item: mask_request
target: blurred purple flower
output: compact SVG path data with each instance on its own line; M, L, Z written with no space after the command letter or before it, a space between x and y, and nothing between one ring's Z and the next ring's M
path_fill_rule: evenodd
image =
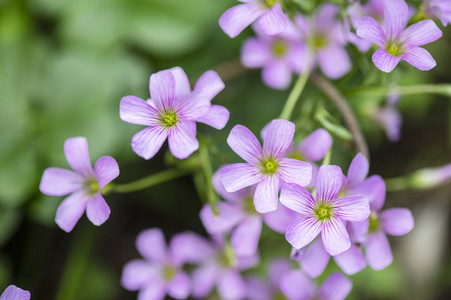
M110 214L110 208L101 194L101 191L105 186L119 175L119 168L117 163L111 156L105 156L98 159L93 170L90 160L87 141L85 137L74 137L66 140L64 146L64 150L66 158L69 164L75 172L69 170L58 168L47 168L43 174L40 185L40 189L42 193L53 196L61 196L70 194L58 207L55 220L59 227L69 233L74 227L86 209L86 213L88 218L93 224L98 226L104 223L108 218Z
M338 79L347 73L351 68L351 61L344 47L347 43L346 38L344 34L345 30L340 22L336 18L339 11L338 7L332 4L323 4L318 10L313 20L309 20L300 15L295 16L295 21L303 34L305 43L312 46L313 56L311 64L313 66L317 62L322 72L328 77L332 79Z
M428 15L432 18L441 20L441 21L444 27L451 23L451 1L447 0L423 0L422 6L421 9Z
M257 211L263 213L273 211L277 209L279 185L280 181L295 183L305 186L311 181L311 165L305 162L283 157L285 153L292 141L295 130L295 125L291 122L280 119L271 121L263 140L263 149L253 133L248 129L241 125L237 125L232 129L227 141L229 145L240 157L244 159L247 163L232 164L223 168L220 173L220 178L227 192L233 192L258 183L254 195L254 204Z
M132 140L132 147L134 152L145 159L150 159L158 152L167 137L170 151L176 158L185 159L200 147L196 137L196 122L201 122L218 129L222 129L228 121L229 113L226 108L216 105L211 105L211 101L225 86L215 71L208 71L200 77L192 93L187 76L181 68L176 67L153 74L150 78L149 88L152 99L145 101L134 96L123 97L120 104L120 116L122 120L129 123L148 126L149 127L137 133Z
M191 282L189 277L182 269L184 263L188 261L190 257L188 251L192 245L191 233L181 233L174 236L167 248L163 232L158 228L141 231L136 240L136 247L144 259L136 259L129 262L124 266L121 281L122 286L128 290L133 291L139 290L138 299L155 300L164 299L166 294L177 299L183 299L187 298L191 291Z
M421 21L410 26L404 30L409 18L409 10L407 5L404 0L384 1L385 30L373 17L363 17L360 22L357 29L357 35L374 43L382 48L375 52L372 59L377 68L385 72L391 72L399 62L402 59L420 70L426 71L435 67L436 63L429 52L420 46L430 43L438 39L442 36L442 32L433 21L429 20Z
M304 67L307 56L307 49L305 44L301 41L299 32L295 25L288 21L287 29L279 34L272 36L266 34L257 27L255 27L257 37L248 38L243 44L241 52L241 60L244 66L251 68L262 68L262 80L268 86L275 89L285 89L290 85L292 74L300 74Z
M278 0L238 0L244 4L237 5L227 10L221 17L219 21L219 24L223 31L232 38L238 36L243 30L257 19L259 18L258 24L265 33L269 35L274 35L284 31L287 25L287 20L282 10Z
M14 285L9 285L1 295L0 300L28 300L32 297L29 291L22 290L22 289L17 287Z
M443 166L434 168L429 168L421 169L415 172L411 176L411 181L413 186L417 188L429 189L451 182L451 163Z
M324 300L342 300L346 298L352 289L352 282L347 277L340 273L336 272L332 274L325 280L320 288L316 290L315 284L309 279L299 270L293 270L282 277L280 285L284 295L290 300L313 300L317 299Z
M337 255L350 248L351 243L343 221L360 221L368 218L370 212L367 198L361 195L338 198L337 197L342 186L343 176L341 169L338 166L322 165L319 171L316 189L316 200L308 190L296 184L288 183L283 186L280 198L282 204L302 215L302 217L290 225L286 231L286 239L294 248L299 249L304 247L308 244L321 232L323 244L327 252L332 255Z
M382 107L377 109L374 115L375 120L383 127L386 132L388 139L392 142L396 142L400 140L401 134L402 116L398 109L398 103L400 96L396 94L392 94L387 97L386 104Z

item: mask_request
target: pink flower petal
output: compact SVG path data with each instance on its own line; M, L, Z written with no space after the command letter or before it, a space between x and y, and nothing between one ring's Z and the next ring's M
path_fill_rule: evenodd
M151 75L149 85L150 94L157 111L161 112L166 110L172 107L174 101L176 89L176 82L174 76L170 70L165 70L158 72Z
M302 217L302 218L294 222L287 228L285 236L287 240L294 248L299 249L304 247L312 241L322 230L321 225L322 224L312 217Z
M176 266L182 266L184 263L197 264L213 258L217 254L216 250L213 246L208 240L201 236L192 232L184 232L174 235L171 239L169 248L170 252L170 259L172 264Z
M47 168L44 172L41 180L40 187L40 191L45 194L53 196L61 196L69 194L83 189L85 179L79 174L70 170L63 169L59 168Z
M335 272L324 282L319 291L319 298L323 300L342 300L346 298L351 291L353 286L351 280L342 274L337 272Z
M442 37L442 32L437 26L434 21L430 20L424 20L410 26L405 30L403 32L401 36L401 40L405 46L410 48L424 45L432 42Z
M235 192L243 188L256 184L262 180L262 176L258 167L248 164L244 163L235 164L229 165L223 168L220 172L220 177L226 191L231 192Z
M174 67L168 70L173 74L173 76L175 81L175 85L174 98L176 99L180 99L188 95L191 91L191 89L189 81L187 76L181 67Z
M152 267L149 263L143 260L139 259L135 259L127 263L123 268L121 279L121 285L126 289L131 291L135 291L145 286L149 282L157 278L159 275L157 268Z
M394 69L401 59L401 57L397 57L390 54L384 49L379 49L373 54L372 59L373 63L375 64L377 68L384 72L388 73L392 71Z
M263 215L264 220L267 226L277 232L284 234L288 226L292 223L297 220L301 217L299 214L288 208L284 205L279 204L277 210L267 213Z
M318 174L316 192L316 201L331 201L335 199L338 195L340 191L342 184L343 178L343 174L340 167L332 165L325 165L321 166Z
M246 295L246 284L241 276L238 271L234 270L228 270L223 272L221 277L219 279L217 289L218 287L218 293L222 299L243 299Z
M65 141L64 148L65 155L67 160L69 164L76 172L85 177L94 175L89 155L87 139L83 137L73 137L75 138L70 138Z
M193 271L192 276L192 285L193 287L192 296L197 299L203 299L211 292L217 279L218 273L215 266L211 265L206 265L198 268Z
M315 287L312 281L305 276L300 270L293 270L283 275L280 281L280 288L284 295L290 299L313 299L315 290Z
M267 64L267 63L271 57L271 51L268 43L260 39L254 38L250 38L245 40L242 46L241 51L241 61L244 66L250 68L258 68L262 67Z
M417 68L422 71L428 71L435 67L436 66L436 62L428 51L420 47L416 47L412 49L411 49L406 53L401 56L401 58L413 66Z
M361 221L368 218L370 214L370 209L369 205L368 200L365 196L360 195L358 196L350 196L337 199L334 203L334 209L335 215L339 218L343 220L350 221Z
M258 248L258 244L260 237L262 226L262 221L260 216L246 218L234 231L231 236L231 243L235 252L237 256L248 256L257 253Z
M223 90L225 86L223 82L219 76L215 71L210 70L206 72L197 80L194 90L199 91L202 95L202 96L207 98L211 101L219 92Z
M83 191L79 191L65 198L58 208L56 214L55 222L57 223L60 228L69 233L74 227L83 214L85 210L87 204L92 198Z
M344 75L349 72L352 67L351 61L345 49L339 46L335 45L321 50L318 54L318 62L320 67L322 71L328 78L335 79L341 78Z
M0 300L30 300L31 296L30 292L17 287L13 285L9 285L5 290L0 297Z
M410 210L406 208L393 208L383 211L380 215L380 220L383 230L388 234L398 236L406 234L412 230L414 226L414 220L412 214Z
M221 180L221 178L220 174L222 170L226 165L224 165L219 168L219 170L214 173L212 180L212 184L215 190L219 195L220 197L229 202L236 203L234 204L240 203L246 198L252 197L253 193L253 190L252 192L248 189L242 189L232 193L226 191L224 186Z
M215 216L209 204L205 204L202 209L200 213L200 218L204 226L208 233L212 234L216 234L228 231L238 224L244 217L244 215L240 209L235 205L228 203L222 202L218 202L218 208L219 216Z
M370 205L370 208L377 211L380 211L385 201L385 195L386 189L384 180L378 175L373 175L364 180L363 182L353 186L346 189L346 196L362 195L366 196Z
M147 102L137 97L133 96L126 96L121 99L120 106L120 118L124 121L133 124L152 126L158 125L159 115L158 111Z
M168 140L169 148L171 152L176 158L180 159L184 159L188 157L195 151L199 148L199 143L196 137L196 123L191 121L179 121L176 126L169 131L169 135Z
M166 292L166 288L164 283L159 280L155 280L145 286L144 289L141 289L138 294L137 300L164 300Z
M323 225L322 236L322 240L325 248L328 253L333 256L337 255L349 249L351 245L348 234L344 225L341 220L335 218L331 218Z
M319 128L306 137L303 141L299 144L298 149L308 161L317 161L323 158L332 145L332 138L328 131L322 128Z
M131 145L134 152L138 155L142 157L147 160L155 156L155 155L160 149L162 145L168 136L169 133L167 129L162 126L154 126L142 130L133 136Z
M286 62L279 60L271 60L262 68L262 79L265 84L269 87L274 89L283 90L289 87L291 83L292 77L292 71L290 67Z
M303 187L296 184L290 183L286 183L288 184L283 185L281 192L280 198L280 202L285 206L294 211L304 216L309 216L313 214L315 205L315 200L309 191Z
M98 193L95 198L89 201L88 201L86 209L87 216L90 221L95 225L98 226L104 223L108 218L111 212L109 207L108 205L100 193Z
M312 167L310 163L305 162L294 159L288 158L279 158L279 175L281 179L285 182L290 183L294 183L303 186L307 186L311 182L312 172Z
M179 119L188 120L195 120L201 117L206 114L209 110L211 106L210 100L199 91L193 91L187 95L177 100L175 105L175 109L178 113Z
M277 1L276 4L272 6L269 10L263 13L258 22L261 28L266 34L271 35L275 35L282 32L286 29L287 25L287 20L281 8L280 4Z
M246 161L250 163L257 164L263 155L262 148L259 142L253 133L247 128L241 125L236 125L231 131L227 139L227 143L232 149L237 154Z
M247 299L252 300L273 300L272 293L273 292L270 286L257 277L246 277L247 285Z
M385 35L383 30L379 23L374 19L371 17L363 17L360 21L357 27L357 31L356 32L359 37L372 42L376 44L380 47L384 47L385 43Z
M221 16L219 20L219 24L223 31L232 38L237 36L248 26L264 13L264 9L258 5L252 4L242 4L233 7L228 10Z
M119 175L119 167L115 159L109 156L103 156L96 161L95 166L94 168L99 187L99 191L100 190L113 180Z
M257 186L254 196L254 201L255 209L260 213L266 213L277 209L278 197L279 181L279 177L276 175L269 176L265 176L260 182Z
M385 268L390 265L393 260L393 255L391 251L389 243L387 238L383 231L379 231L368 236L368 241L366 249L366 254L368 263L372 269L376 270L381 270Z
M400 37L402 32L406 25L409 18L409 10L407 5L404 0L392 0L388 1L384 1L384 10L385 24L386 40L396 40Z
M352 275L361 271L366 267L366 260L364 255L362 251L356 246L353 243L349 249L335 256L334 255L334 259L337 264L343 271L345 274Z
M304 248L305 249L299 260L301 268L305 273L307 275L311 278L315 278L321 275L327 266L330 259L330 254L326 250L323 245L321 238L319 238L314 240L311 244Z
M283 155L290 146L292 142L295 130L295 125L291 122L286 120L280 119L276 119L271 122L266 132L264 139L263 148L263 152L272 156L279 157Z
M190 293L191 291L191 282L189 277L185 272L181 271L179 271L174 277L168 285L168 294L172 297L176 299L186 299Z
M280 281L281 277L292 270L292 262L287 259L278 258L271 260L271 261L268 265L268 269L267 273L269 278L270 283L272 283L274 287L278 286Z
M360 183L364 181L368 173L369 168L369 164L368 160L363 154L359 153L354 157L354 158L350 164L347 176L347 182L346 184L350 186Z
M216 129L220 130L224 128L227 123L228 122L230 113L229 112L225 107L218 105L211 105L208 111L200 117L196 118L195 120L196 122L200 122L208 125Z
M163 232L158 228L152 228L140 232L136 240L136 247L142 256L150 261L158 263L163 263L167 261L167 250L165 238Z

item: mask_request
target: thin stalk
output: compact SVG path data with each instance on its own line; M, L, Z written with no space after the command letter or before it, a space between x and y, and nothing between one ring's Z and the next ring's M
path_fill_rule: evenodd
M331 146L324 157L322 163L322 165L329 165L331 160L332 150L332 146Z
M199 153L202 166L203 174L205 179L206 185L206 192L207 200L209 203L211 207L214 214L218 215L217 203L218 201L216 193L212 185L212 182L213 172L209 156L208 150L205 144L202 144L199 150Z
M294 86L289 95L282 111L279 118L282 119L288 120L290 119L295 106L302 93L303 90L308 80L310 73L310 68L309 65L298 78Z

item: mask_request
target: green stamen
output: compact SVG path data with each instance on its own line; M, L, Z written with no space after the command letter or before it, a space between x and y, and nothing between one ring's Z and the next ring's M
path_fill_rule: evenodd
M370 233L375 232L380 229L380 222L377 213L374 211L372 211L369 217L369 228L368 230Z
M226 243L224 250L219 256L219 261L221 265L228 268L233 267L235 267L237 264L237 259L234 252L232 246L231 247L230 243Z
M162 114L161 118L161 122L167 127L171 127L176 124L178 120L177 121L177 116L174 112L170 111Z
M91 179L87 179L85 185L88 192L93 195L97 194L99 191L99 186L98 182L96 178L89 178Z
M163 269L162 276L165 281L169 281L173 279L176 274L176 269L171 266L167 266Z
M327 36L323 34L319 34L314 37L314 45L316 49L320 49L324 48L329 45L329 40Z
M398 45L394 44L391 44L386 47L386 51L390 54L394 56L398 56L402 54L401 51L400 47Z
M268 7L269 8L270 8L276 4L277 0L263 0L264 5Z
M263 161L261 167L263 173L266 174L273 174L277 172L278 168L278 162L274 159L270 158Z
M330 219L333 215L333 211L331 206L330 204L320 203L316 208L314 214L318 220L322 221L326 221Z
M272 44L272 53L277 57L284 57L286 54L288 49L287 44L281 41L277 41Z

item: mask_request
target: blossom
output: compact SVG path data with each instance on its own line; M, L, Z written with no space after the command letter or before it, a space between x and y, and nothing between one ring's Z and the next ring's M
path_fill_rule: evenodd
M398 109L398 104L400 96L396 94L390 94L387 98L385 105L382 107L377 109L373 117L385 130L388 138L392 142L400 141L401 135L402 116Z
M337 198L342 185L343 175L339 166L323 165L319 171L317 182L315 197L306 189L298 185L290 183L285 184L282 188L280 199L283 205L301 214L301 217L287 228L285 236L287 240L294 248L299 249L307 245L320 233L325 248L328 253L332 255L336 255L350 248L351 243L343 221L360 221L368 218L370 212L367 197L360 195Z
M316 299L325 300L342 300L346 298L352 289L352 282L347 277L342 274L337 272L333 273L325 280L320 288L316 289L314 283L310 280L299 270L293 270L283 276L280 283L282 291L287 298L291 300L312 300Z
M374 53L372 59L377 68L385 72L391 72L398 63L402 59L420 70L426 71L435 67L436 63L429 52L420 46L433 42L442 36L442 32L433 21L429 20L421 21L410 26L404 30L408 21L409 11L408 7L404 0L393 0L384 2L385 29L384 30L379 23L371 17L363 17L360 22L357 29L357 35L374 43L382 48Z
M244 66L251 68L262 68L262 80L268 86L275 89L284 89L290 86L292 74L300 74L303 68L304 61L303 57L307 56L305 44L301 41L299 32L295 25L288 21L287 29L279 34L271 36L264 33L257 26L255 29L257 37L248 38L243 44L241 52L241 60Z
M59 227L65 231L70 232L83 214L85 210L88 218L93 224L98 226L104 223L108 218L111 210L100 192L105 186L119 175L119 168L115 159L109 156L103 156L97 160L93 169L91 165L86 137L74 137L66 140L64 145L64 149L66 160L74 171L58 168L47 168L43 174L40 185L40 189L42 193L53 196L61 196L70 194L58 207L55 220Z
M342 24L336 18L339 8L331 3L320 6L313 19L307 19L300 15L295 16L295 21L302 33L306 44L310 45L313 52L313 60L311 65L318 63L321 70L326 76L332 79L338 79L347 73L351 68L351 61L344 47L347 43Z
M152 98L146 101L134 96L123 97L120 104L120 116L122 120L134 124L149 126L135 134L132 140L132 147L134 152L145 159L150 159L158 152L167 137L171 153L177 158L184 159L191 155L200 146L196 137L196 122L201 122L221 130L228 121L229 113L226 108L216 105L211 105L211 101L225 86L215 71L208 71L201 76L192 92L187 76L179 66L171 69L162 71L151 75L149 85L150 93Z
M422 6L421 8L424 12L424 13L432 18L441 20L444 27L451 23L451 2L448 0L423 0Z
M257 212L264 213L276 210L278 201L278 193L280 180L287 182L296 183L305 186L311 181L311 164L282 156L291 144L294 135L295 125L291 122L280 119L271 121L263 140L263 149L253 133L248 129L241 125L236 125L232 130L227 140L229 146L241 157L248 163L242 163L234 164L224 167L220 173L220 178L227 192L234 192L251 185L257 184L254 196L254 204Z
M219 21L219 24L223 31L232 38L238 36L243 30L257 19L259 19L258 24L265 33L269 35L274 35L284 31L287 25L287 20L282 10L278 0L238 0L244 4L240 4L229 9L222 15Z
M428 189L436 187L451 182L451 163L440 167L430 168L421 169L413 173L410 178L410 181L413 187L423 189Z
M1 295L0 300L29 300L31 297L30 292L17 287L14 285L9 285Z
M163 233L159 228L153 228L141 232L136 239L136 247L144 259L136 259L129 262L124 266L122 274L121 283L124 288L133 291L139 290L138 299L154 299L152 300L164 299L166 294L177 299L186 299L191 291L191 282L189 277L182 269L183 265L188 259L187 250L190 246L190 233L181 233L175 236L171 239L169 247L167 247Z

